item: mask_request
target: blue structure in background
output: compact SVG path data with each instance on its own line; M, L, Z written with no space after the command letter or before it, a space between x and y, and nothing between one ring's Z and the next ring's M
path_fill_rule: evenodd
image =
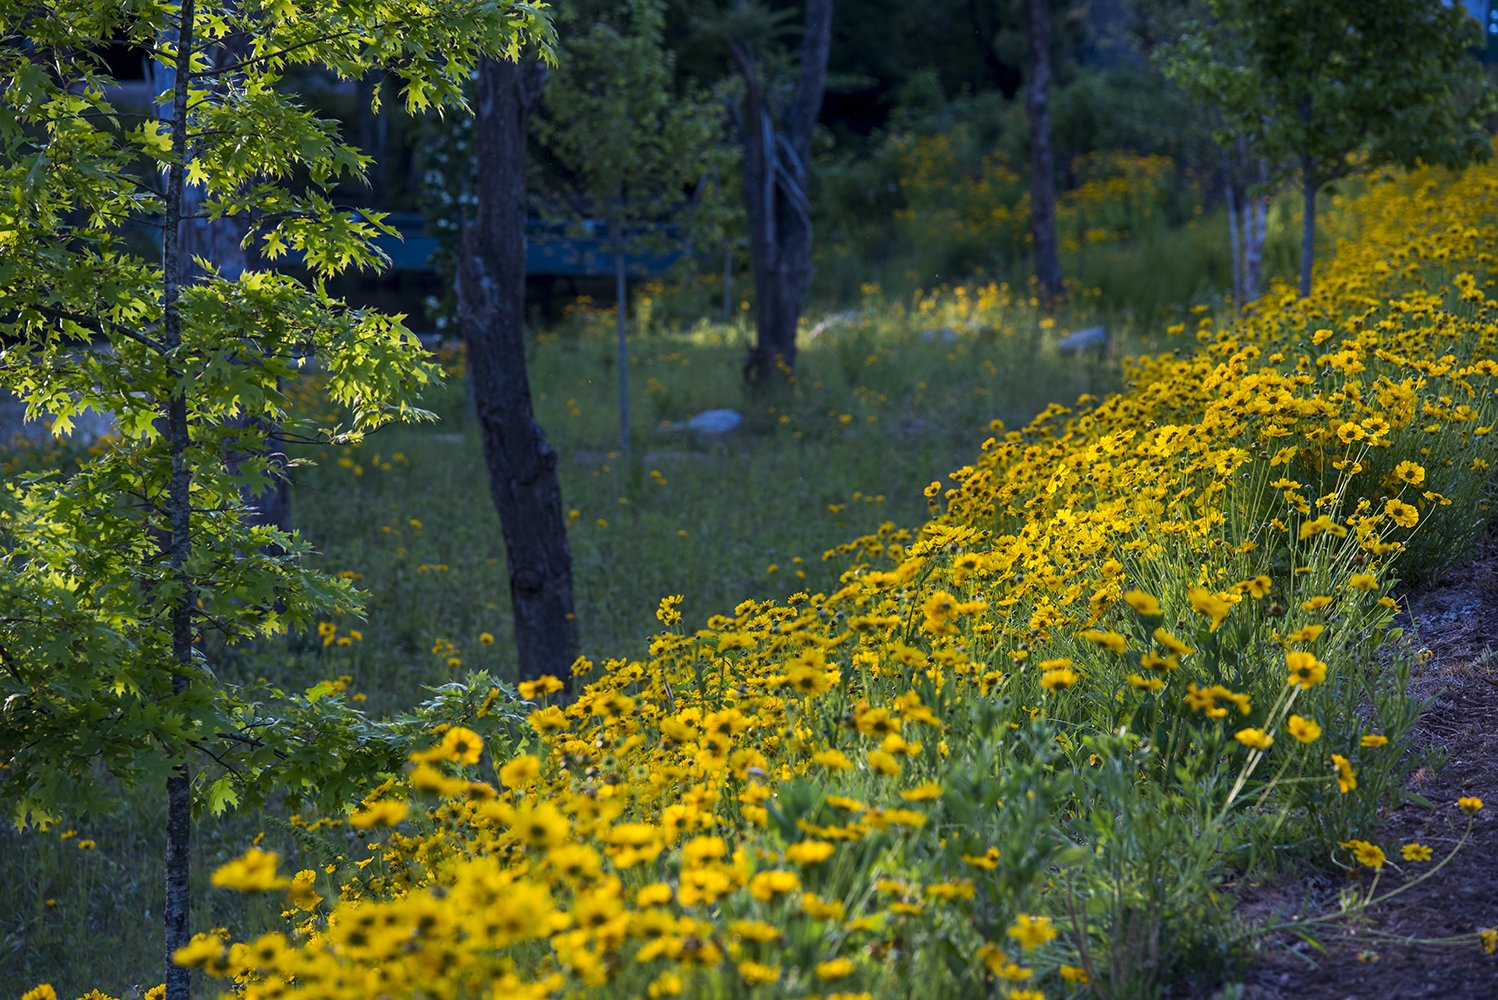
M1498 61L1498 8L1492 0L1461 0L1471 16L1483 26L1485 42L1479 52L1480 57L1485 63Z
M527 222L527 276L545 278L612 278L614 271L613 257L599 227L595 236L587 227L582 235L570 233L563 227L548 224L532 219ZM438 245L437 238L427 233L422 215L394 213L386 220L399 231L402 238L380 237L374 243L390 258L392 270L427 272L431 270L430 260ZM651 254L626 254L626 272L633 278L660 275L682 258L680 250ZM669 230L662 229L662 235L669 236Z

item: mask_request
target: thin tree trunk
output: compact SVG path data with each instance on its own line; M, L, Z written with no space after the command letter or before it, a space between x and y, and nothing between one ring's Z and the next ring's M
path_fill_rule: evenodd
M1028 34L1031 71L1026 104L1031 146L1031 231L1037 279L1042 297L1049 302L1062 293L1062 279L1057 249L1055 164L1052 150L1048 98L1050 67L1050 27L1047 0L1028 0Z
M1237 179L1230 166L1224 172L1224 190L1230 247L1232 295L1237 306L1241 308L1245 302L1244 293L1244 275L1243 244L1240 237L1239 214L1239 200L1236 193Z
M1234 296L1241 307L1255 300L1260 291L1265 228L1266 197L1262 192L1267 186L1267 166L1264 160L1253 155L1246 140L1240 135L1225 156L1224 172L1229 232L1232 245Z
M725 243L723 269L722 307L723 319L726 324L732 316L732 273L733 253L731 244Z
M774 373L773 357L774 347L781 339L774 325L780 288L777 281L779 246L776 229L776 192L773 161L775 144L774 127L764 103L755 65L745 57L738 61L747 86L743 146L744 195L749 232L749 246L755 294L756 342L744 366L744 378L753 387L765 387Z
M166 1000L189 1000L191 970L177 965L173 960L174 953L190 942L190 896L189 892L191 809L191 776L186 762L176 768L167 781L168 801L165 850L166 884L165 928Z
M1303 224L1302 231L1300 282L1299 292L1302 297L1308 297L1311 293L1315 243L1316 203L1317 188L1314 182L1313 164L1309 159L1302 163Z
M810 141L822 102L831 37L832 0L809 0L800 52L800 72L794 96L782 115L778 131L767 85L761 80L754 56L745 46L730 42L730 51L746 86L745 115L743 126L745 203L750 232L750 249L756 299L756 343L745 363L744 376L750 387L767 388L774 380L793 371L796 361L796 331L812 278L812 225L809 194Z
M620 429L620 445L621 455L629 451L629 398L626 301L627 289L624 252L616 243L613 254L614 260L616 303L616 327ZM615 229L615 239L620 237Z
M1243 272L1243 302L1250 302L1258 297L1261 284L1262 258L1265 239L1265 213L1264 196L1251 191L1246 195L1242 210L1243 254L1242 260Z
M167 494L167 559L178 589L170 609L172 641L171 686L174 697L186 693L193 664L192 649L195 593L188 565L191 554L191 470L186 454L190 441L183 373L174 369L166 416L166 436L172 469ZM166 1000L188 1000L190 989L189 970L176 965L171 956L189 941L190 897L189 893L190 773L185 759L175 767L167 782L167 815L164 854L165 877L164 936ZM181 281L185 263L180 244L184 209L187 150L186 118L190 77L186 72L175 72L171 80L172 157L166 180L162 253L163 283L162 316L163 348L169 365L174 368L182 339L180 308ZM189 67L194 47L194 0L183 0L175 30L178 66Z
M476 82L474 147L477 205L476 224L465 228L463 252L458 271L458 311L468 350L471 385L491 493L498 511L507 552L519 675L526 680L549 674L569 683L578 645L572 587L571 559L566 537L555 453L535 419L525 362L524 327L527 120L543 79L540 66L485 59L480 65Z

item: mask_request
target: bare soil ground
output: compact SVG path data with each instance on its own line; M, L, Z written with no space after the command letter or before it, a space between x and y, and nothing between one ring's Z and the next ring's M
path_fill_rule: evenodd
M1408 786L1435 809L1408 802L1389 808L1377 842L1398 862L1398 845L1414 841L1432 846L1439 861L1459 839L1468 819L1454 804L1462 796L1479 796L1486 803L1473 824L1471 839L1452 862L1429 879L1373 908L1365 925L1324 927L1318 936L1325 952L1291 936L1268 942L1241 980L1242 992L1224 991L1218 996L1255 1000L1394 1000L1435 997L1445 1000L1498 1000L1498 960L1469 939L1480 928L1498 928L1498 532L1491 531L1470 557L1433 585L1405 595L1418 646L1431 651L1411 683L1417 694L1433 702L1418 724L1416 748L1441 765L1415 771ZM1347 878L1323 872L1258 889L1242 901L1245 915L1267 922L1287 919L1309 900L1309 913L1333 911ZM1386 869L1379 893L1417 875L1419 866L1406 866L1406 877ZM1469 943L1440 946L1411 943L1407 939L1436 939L1467 935ZM1352 876L1366 883L1367 868Z

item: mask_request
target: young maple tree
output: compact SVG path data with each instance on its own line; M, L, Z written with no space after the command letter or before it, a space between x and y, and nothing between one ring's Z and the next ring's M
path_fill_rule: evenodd
M166 788L166 987L171 1000L188 996L188 973L170 958L188 939L188 835L193 799L218 811L277 782L337 789L351 763L334 747L288 746L289 727L215 677L213 651L357 608L350 587L305 565L306 546L292 533L257 521L245 497L261 496L274 469L267 427L286 440L352 440L391 420L418 416L416 394L439 374L400 318L348 307L326 291L325 279L347 268L381 264L371 239L390 230L378 215L356 213L334 202L334 185L364 176L369 160L297 99L285 75L310 68L354 81L383 66L399 81L407 110L462 105L463 88L481 57L515 58L526 45L550 46L550 25L539 5L509 0L0 0L0 383L63 436L85 408L114 414L120 434L70 472L21 478L0 491L0 796L18 823L41 823L104 805L100 768L122 789L148 783ZM103 54L122 44L163 66L160 93L132 105L109 73ZM184 252L193 229L232 224L248 266L222 269ZM343 415L334 425L292 407L292 389L310 377ZM284 257L306 268L313 280L304 284L271 266ZM222 778L206 781L195 760L223 768Z
M540 96L540 114L532 126L542 150L551 156L556 177L549 200L563 219L590 218L603 224L603 243L612 260L615 290L620 449L629 451L626 257L684 244L688 228L698 229L697 235L714 235L690 203L689 192L729 166L722 138L722 110L709 92L691 87L680 93L673 84L675 57L665 44L665 3L661 0L611 0L594 12L580 5L563 17L557 67Z

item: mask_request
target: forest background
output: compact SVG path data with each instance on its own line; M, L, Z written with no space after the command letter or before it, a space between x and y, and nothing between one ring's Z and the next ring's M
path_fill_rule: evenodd
M643 655L642 640L674 613L657 599L678 594L688 614L725 612L749 596L784 598L833 590L840 569L830 545L919 524L937 508L941 476L964 465L994 428L1023 425L1050 405L1119 388L1124 355L1189 348L1275 278L1295 278L1304 261L1305 192L1276 182L1277 166L1221 140L1231 120L1193 89L1188 59L1159 59L1207 9L1183 3L1047 4L1058 262L1066 283L1054 297L1036 283L1031 216L1033 133L1025 99L1034 61L1024 5L944 2L909 10L843 1L833 13L826 84L807 173L815 265L794 377L768 398L742 384L756 306L736 163L735 115L744 78L732 76L725 36L753 37L769 82L791 78L801 28L797 4L703 12L690 3L658 7L657 41L632 48L640 85L715 124L715 140L688 140L665 159L678 169L695 148L705 167L645 183L678 194L649 209L638 246L605 248L610 264L654 254L681 258L670 272L631 275L628 317L609 313L621 269L533 286L527 358L539 420L559 452L582 650L599 662ZM442 417L435 429L391 427L357 445L299 445L289 521L312 544L309 563L369 592L364 611L312 620L291 639L219 651L218 675L249 690L301 692L302 709L332 701L345 740L381 739L397 758L433 726L468 721L495 689L519 707L537 692L517 688L502 536L488 509L477 425L450 283L463 249L457 230L476 202L468 172L473 140L461 115L373 113L373 98L396 104L396 81L373 73L350 85L311 72L282 83L374 157L369 182L330 187L332 202L421 216L438 242L434 268L410 267L387 279L345 276L327 287L337 296L408 310L411 329L432 331L448 380L419 403ZM127 995L159 961L158 908L160 802L126 796L124 807L8 833L4 992L19 993L45 978L79 992L97 984ZM326 830L279 796L240 790L232 772L201 782L193 881L200 926L252 927L277 920L277 902L224 894L207 877L259 833L289 856L327 852ZM622 216L600 231L609 203L588 186L580 148L560 134L581 113L558 88L535 106L529 179L538 225L569 234L628 231ZM4 459L8 477L88 463L88 442L18 440ZM680 428L701 410L737 408L746 427L724 440ZM588 32L587 12L561 12L554 89L566 85L568 42ZM1361 180L1332 179L1322 237L1341 236L1334 208L1363 189ZM1102 327L1108 340L1095 350L1065 351L1066 334ZM603 150L615 169L638 132ZM122 46L109 63L125 70L138 55ZM264 806L235 813L240 797Z

